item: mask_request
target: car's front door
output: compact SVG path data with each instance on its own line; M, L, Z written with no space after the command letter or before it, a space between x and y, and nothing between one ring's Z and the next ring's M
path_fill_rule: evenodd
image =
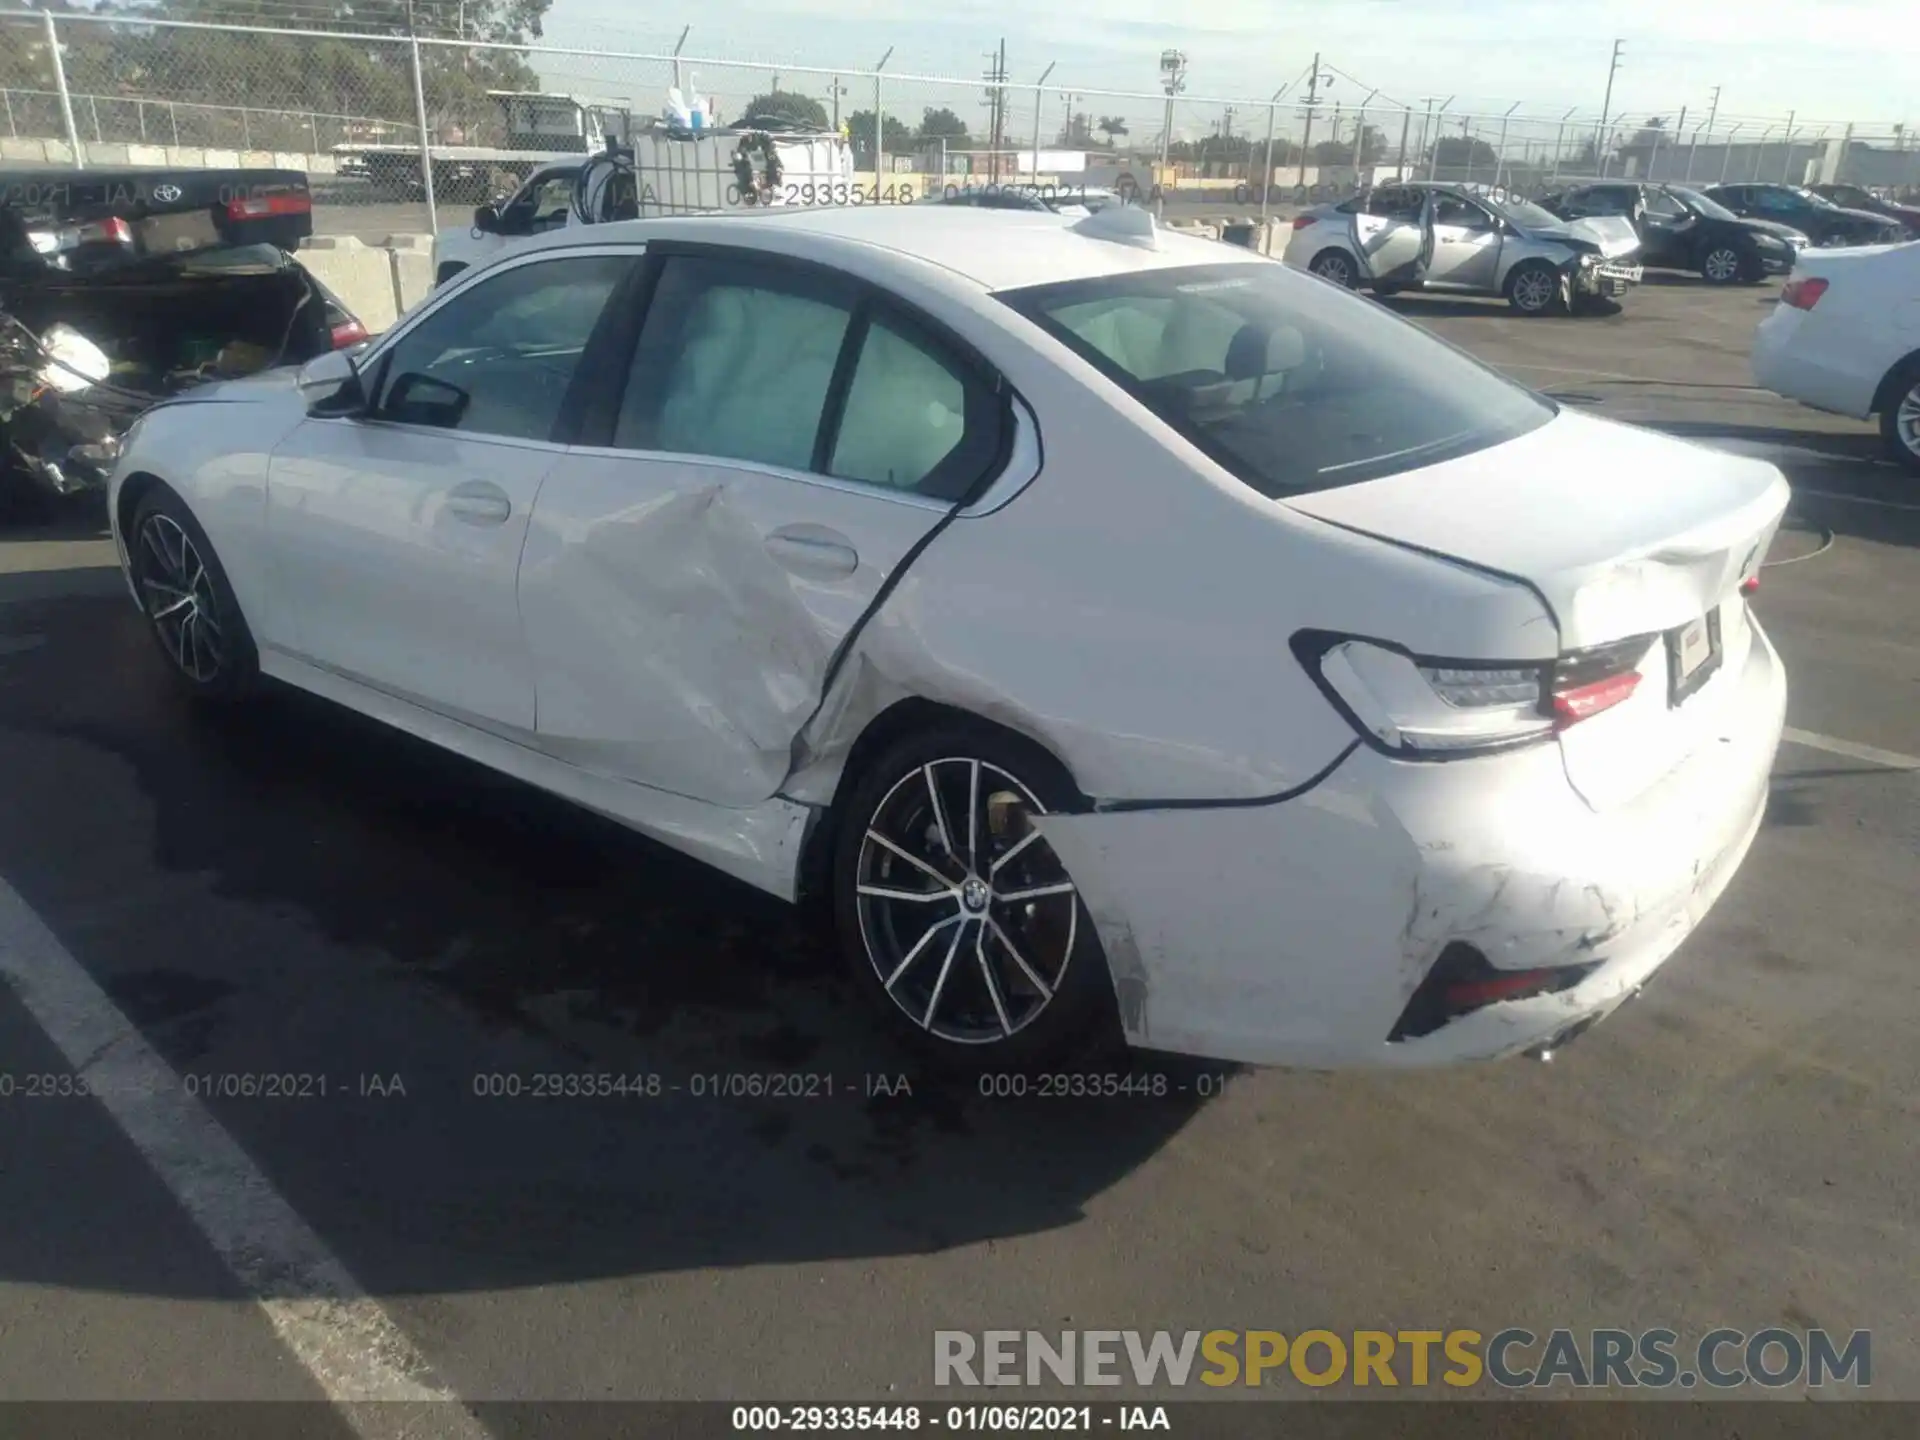
M1502 240L1500 224L1491 213L1467 197L1445 191L1434 192L1433 249L1426 281L1431 288L1481 291L1494 289Z
M553 437L583 349L617 285L639 263L636 249L534 256L460 288L368 359L365 372L366 407L358 413L309 416L275 451L269 466L267 516L276 612L289 616L287 648L308 662L466 722L503 732L532 732L535 694L517 610L516 585L523 541L542 481L565 450Z
M1424 192L1412 186L1390 185L1374 189L1363 207L1356 210L1350 221L1353 247L1366 277L1381 282L1410 279L1421 257Z
M1688 268L1692 237L1697 225L1696 217L1676 198L1663 189L1649 188L1643 194L1637 229L1642 241L1641 263L1651 266Z
M656 247L656 280L623 383L592 404L580 438L541 488L521 570L520 609L538 695L538 745L554 756L591 771L726 806L749 806L775 795L794 765L795 741L820 704L832 659L901 565L956 502L1002 463L1009 404L981 371L921 324L848 276L755 251Z

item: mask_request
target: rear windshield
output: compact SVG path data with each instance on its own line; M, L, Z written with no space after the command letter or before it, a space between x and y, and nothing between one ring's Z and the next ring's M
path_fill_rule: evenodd
M1137 272L1004 292L998 297L1078 352L1146 407L1256 491L1273 498L1354 484L1453 458L1508 441L1547 423L1555 407L1384 308L1324 281L1269 261Z

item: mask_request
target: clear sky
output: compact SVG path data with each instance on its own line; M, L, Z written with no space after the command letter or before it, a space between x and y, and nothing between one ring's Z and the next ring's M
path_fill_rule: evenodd
M936 0L922 7L876 0L708 0L702 4L636 6L629 0L556 0L545 26L550 43L670 50L682 25L691 24L686 53L802 65L871 67L891 45L890 70L970 78L982 75L988 50L1005 38L1010 79L1029 84L1052 62L1050 85L1154 91L1159 53L1170 46L1186 52L1190 95L1265 99L1283 84L1303 80L1316 49L1339 72L1325 97L1352 108L1371 91L1415 106L1454 97L1450 112L1496 117L1518 102L1521 117L1600 111L1614 38L1625 41L1611 111L1635 122L1657 113L1673 124L1686 105L1689 131L1705 118L1714 88L1720 86L1719 131L1739 120L1751 136L1767 121L1859 127L1858 134L1887 134L1898 121L1920 131L1920 0L1612 0L1585 6L1562 0L1210 0L1204 4L1146 0L1056 0L1022 6L1002 0ZM760 86L757 75L710 67L697 72L699 87L736 102ZM1129 115L1136 136L1161 124L1153 103L1090 100L1081 109ZM1176 117L1176 135L1202 134L1219 123L1220 105L1183 104ZM946 97L934 87L908 86L890 109L906 117ZM829 76L783 75L781 85L829 99ZM977 90L954 86L952 107L974 122L981 109ZM1265 123L1265 106L1239 111L1235 129L1258 131ZM844 102L850 109L870 105L870 87L860 86ZM1282 107L1281 129L1297 128L1299 111Z

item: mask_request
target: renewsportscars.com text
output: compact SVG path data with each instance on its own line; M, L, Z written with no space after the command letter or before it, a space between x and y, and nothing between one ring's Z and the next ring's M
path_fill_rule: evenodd
M1854 1330L1842 1338L1824 1330L1714 1328L1689 1341L1672 1329L1532 1330L1510 1327L1487 1333L1478 1330L1234 1331L937 1331L934 1340L934 1383L940 1387L1099 1386L1238 1386L1473 1387L1487 1382L1506 1389L1579 1388L1733 1388L1845 1385L1864 1389L1871 1384L1871 1332Z

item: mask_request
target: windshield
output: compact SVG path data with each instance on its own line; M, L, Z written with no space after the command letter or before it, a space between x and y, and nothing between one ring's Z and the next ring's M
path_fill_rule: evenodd
M1734 220L1738 218L1729 210L1699 191L1683 187L1668 187L1668 193L1680 200L1683 205L1701 217L1718 220Z
M1556 411L1550 404L1393 313L1321 280L1269 262L1255 261L1127 273L1007 292L998 297L1071 347L1151 411L1251 487L1269 498L1333 488L1418 468L1505 442L1546 423Z
M1496 214L1524 228L1533 229L1562 227L1566 222L1541 207L1523 199L1511 198L1497 200L1482 196L1481 201Z

